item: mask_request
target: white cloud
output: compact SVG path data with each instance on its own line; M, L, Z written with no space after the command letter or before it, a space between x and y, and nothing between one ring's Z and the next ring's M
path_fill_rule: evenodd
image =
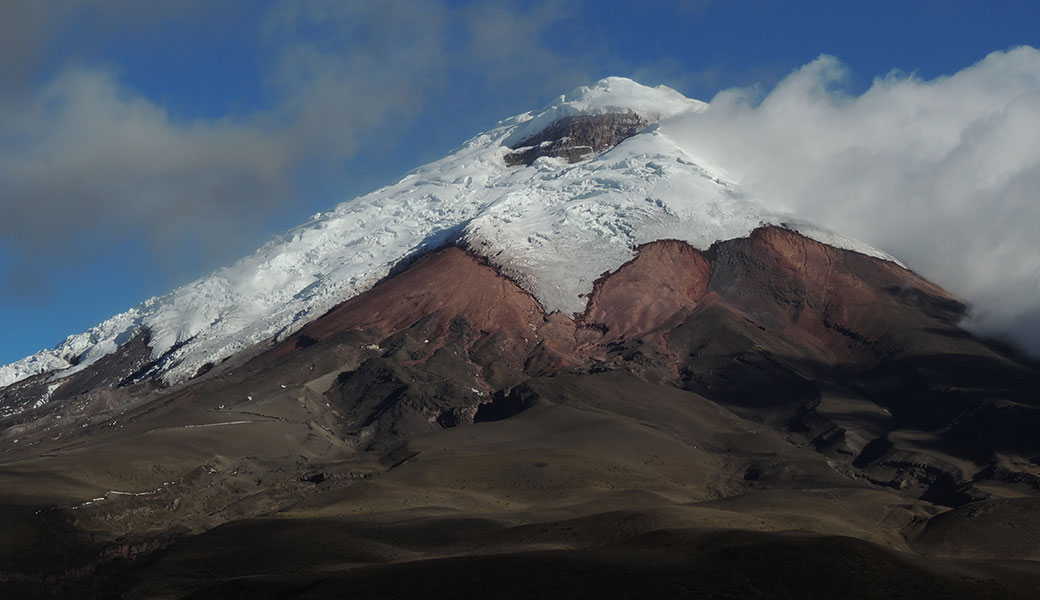
M0 33L23 24L35 44L16 48L0 42L1 69L0 110L0 238L14 253L8 273L0 273L0 291L13 294L23 287L43 289L54 261L90 260L90 253L78 249L96 247L102 240L116 244L148 240L161 269L175 266L182 251L200 245L220 261L228 260L256 235L258 221L292 196L294 180L302 169L338 169L370 139L413 119L430 91L437 89L445 60L443 6L430 2L425 8L406 2L369 3L291 2L277 4L268 15L263 45L271 54L265 65L264 98L254 99L259 108L218 118L172 117L161 102L146 96L120 80L118 70L73 56L57 73L39 73L40 56L48 53L47 42L75 17L82 17L90 28L117 27L101 17L119 11L121 27L142 28L159 16L179 15L176 3L159 3L155 9L120 12L127 0L107 0L88 10L63 1L50 13L30 3L16 3L0 12L17 20L0 25ZM186 15L202 11L197 2L183 8Z
M291 157L275 135L258 124L224 120L178 123L171 120L163 108L130 90L121 87L109 72L72 68L54 79L34 100L0 128L6 143L0 144L0 187L4 194L4 218L0 225L0 235L31 245L35 243L46 245L95 224L109 228L141 225L157 235L174 232L220 213L227 204L238 204L247 196L260 207L270 203L283 187L282 179Z
M897 256L915 270L970 302L975 307L969 325L982 332L1007 334L1040 354L1040 237L1040 69L1040 52L1028 46L988 55L984 60L951 76L928 80L897 73L877 79L862 95L850 94L843 85L848 72L835 57L823 56L791 74L762 99L747 90L728 90L713 98L710 110L675 124L685 147L694 149L702 161L724 170L771 206L860 239Z
M557 3L467 5L451 8L439 1L340 2L333 0L292 0L269 6L256 32L264 97L252 101L257 108L216 118L173 118L160 101L142 94L120 79L118 68L89 63L89 45L107 29L146 30L169 18L204 19L208 14L235 26L235 10L215 13L212 3L151 3L142 8L127 0L105 0L89 7L65 0L47 6L17 1L0 9L0 39L0 48L0 144L0 239L15 252L12 272L37 273L46 280L47 262L78 253L72 249L103 239L122 241L134 236L158 242L156 257L177 256L186 244L214 244L221 262L239 245L227 240L292 196L294 180L304 171L311 174L343 169L345 161L371 143L402 134L432 98L444 97L446 82L464 71L469 80L495 79L500 68L537 56L536 72L524 72L528 81L542 81L566 63L539 43L539 34L563 14ZM78 26L89 30L81 47L57 72L49 73L42 66L64 28ZM518 23L523 34L503 54L505 29ZM242 242L257 233L247 227Z

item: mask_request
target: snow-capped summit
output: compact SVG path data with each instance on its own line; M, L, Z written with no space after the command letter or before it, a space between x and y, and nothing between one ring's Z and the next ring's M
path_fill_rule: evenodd
M412 171L399 182L341 204L265 244L256 253L166 295L148 301L58 345L0 369L0 388L32 376L48 373L53 381L83 369L111 352L143 330L148 330L153 365L147 374L172 384L190 378L208 363L215 363L259 341L287 336L336 305L372 287L400 260L453 241L463 241L529 290L546 309L580 314L596 278L633 258L635 246L660 239L679 239L703 249L715 242L745 236L761 223L791 224L791 216L770 213L732 182L696 162L670 135L666 119L711 110L708 104L687 98L667 87L648 88L628 79L611 77L557 98L544 109L512 117L473 138L446 157ZM562 158L543 155L526 164L510 166L504 158L517 145L567 117L593 117L611 114L635 115L642 126L607 150L585 153L574 165ZM884 254L859 243L805 226L796 228L819 241L886 258Z
M611 113L628 113L637 115L649 122L654 122L689 111L699 112L707 109L708 103L688 98L666 86L648 87L624 77L607 77L590 86L581 86L569 93L559 96L541 110L521 114L500 122L499 126L514 127L503 141L503 145L511 145L537 133L555 121L565 117L581 115L599 115Z

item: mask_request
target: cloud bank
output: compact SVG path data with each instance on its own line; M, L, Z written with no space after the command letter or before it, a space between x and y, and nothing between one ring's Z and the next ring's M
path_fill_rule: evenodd
M670 127L702 162L720 168L771 207L865 241L896 256L917 272L952 291L974 306L968 325L979 332L1009 336L1040 356L1040 134L1040 50L1021 46L1006 52L997 52L953 75L925 81L911 74L893 73L875 80L868 90L856 96L844 86L849 74L838 58L824 55L790 74L765 96L756 90L728 90L717 95L705 113L688 117Z

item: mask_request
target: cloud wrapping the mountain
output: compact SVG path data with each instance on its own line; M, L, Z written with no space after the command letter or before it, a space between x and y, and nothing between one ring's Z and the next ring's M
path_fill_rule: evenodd
M770 207L864 241L890 253L921 274L969 301L974 308L968 325L982 332L1008 335L1040 354L1040 134L1040 50L1021 46L1006 52L997 52L951 76L928 80L897 72L877 79L859 96L846 91L847 70L837 58L825 55L789 75L764 97L756 90L729 90L717 95L705 113L685 117L668 127L701 162L720 168Z

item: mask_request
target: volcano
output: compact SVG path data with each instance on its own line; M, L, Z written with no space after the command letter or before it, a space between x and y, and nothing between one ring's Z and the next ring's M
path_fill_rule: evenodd
M820 597L1037 597L1040 579L1040 364L1012 348L961 328L969 307L884 252L788 215L776 214L669 138L669 119L708 108L669 89L611 77L557 99L544 109L511 118L392 185L319 214L230 267L128 311L0 371L0 590L16 596L163 598L292 597Z

